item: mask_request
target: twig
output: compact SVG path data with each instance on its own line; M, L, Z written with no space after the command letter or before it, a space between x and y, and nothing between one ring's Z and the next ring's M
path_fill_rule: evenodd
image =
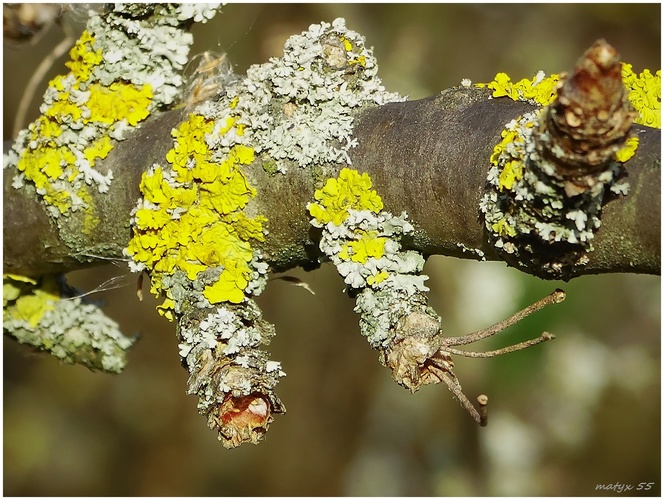
M74 42L74 37L68 34L58 45L56 45L52 50L41 62L31 77L23 93L19 103L13 130L13 137L16 138L24 126L28 109L38 86L43 79L45 75L55 62L58 59L62 56L70 49Z

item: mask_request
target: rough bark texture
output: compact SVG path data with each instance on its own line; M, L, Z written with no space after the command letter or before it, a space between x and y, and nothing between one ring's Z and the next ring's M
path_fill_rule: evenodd
M527 103L503 99L488 99L489 91L475 88L454 88L422 100L391 104L363 111L358 117L355 132L360 146L350 151L354 168L369 173L388 210L397 213L406 209L416 229L411 247L427 253L477 259L479 249L489 261L498 259L485 233L478 209L489 167L488 159L505 123L534 108ZM94 203L101 224L89 235L82 235L76 215L61 218L60 227L51 223L44 209L28 190L17 191L11 187L13 170L4 169L4 271L32 276L56 272L65 272L101 262L100 258L119 258L131 235L129 224L130 213L140 195L138 188L141 173L155 162L164 163L164 155L172 146L170 132L184 114L176 109L148 121L127 140L119 143L99 168L113 170L115 178L108 194L95 194ZM635 156L626 164L630 186L629 194L607 202L588 265L574 270L574 276L609 272L660 273L660 193L661 135L658 129L634 125L640 144ZM248 171L258 192L258 209L268 215L270 233L264 246L272 266L280 270L301 265L314 265L318 249L311 236L306 204L313 199L315 173L293 166L286 175L267 173L256 163ZM533 274L535 270L521 266L522 271Z

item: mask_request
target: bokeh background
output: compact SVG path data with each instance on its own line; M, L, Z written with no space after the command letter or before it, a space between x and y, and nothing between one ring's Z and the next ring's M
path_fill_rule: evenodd
M661 495L660 306L661 288L658 276L612 275L580 277L569 283L544 282L497 263L484 263L432 256L424 270L430 275L431 299L449 335L460 335L490 325L561 286L569 293L567 301L543 311L478 347L495 348L549 331L558 336L554 342L491 360L458 359L456 371L469 398L485 391L490 397L490 425L480 430L442 386L427 387L413 395L394 383L360 333L352 301L342 293L343 283L328 264L309 274L297 269L287 274L306 280L317 295L283 281L273 281L258 301L279 332L269 348L288 374L277 389L289 412L276 418L262 444L225 451L196 410L196 397L185 395L186 372L180 366L174 326L156 314L154 299L137 302L134 281L123 262L70 274L70 283L89 291L113 277L128 285L93 296L127 333L142 337L130 353L128 369L119 376L93 373L82 367L67 366L5 338L3 358L4 495L52 496L163 495L167 496L432 495L563 495L585 496L614 494L596 489L597 485L631 484L633 495ZM370 4L232 4L205 26L196 26L194 54L207 49L228 53L238 72L279 54L286 38L315 23L343 17L374 46L385 86L417 100L467 79L489 82L497 71L505 71L517 80L539 71L556 72L570 69L580 54L598 38L608 39L637 70L661 68L661 13L659 4L540 4L536 5ZM54 25L35 45L3 48L4 140L10 139L18 99L39 62L63 37L62 29ZM65 69L60 59L42 83L28 119L34 119L47 80ZM80 32L83 28L79 13L65 18L67 29ZM640 483L652 483L650 490L635 490Z

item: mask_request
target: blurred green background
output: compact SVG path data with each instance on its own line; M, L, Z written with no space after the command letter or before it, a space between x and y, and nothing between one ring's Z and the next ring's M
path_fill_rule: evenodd
M156 314L151 296L140 304L135 296L134 277L126 276L127 286L95 295L127 334L140 334L141 340L130 353L128 369L118 376L93 373L82 367L60 366L55 359L4 339L4 495L88 496L145 495L172 496L470 495L583 496L614 494L596 490L596 485L653 483L650 491L629 491L634 495L660 495L661 439L660 362L660 278L656 276L614 275L581 277L567 283L539 281L500 264L434 257L427 264L431 303L442 317L448 335L460 335L490 325L561 286L568 292L568 301L541 312L479 347L494 348L550 331L558 337L554 342L492 360L458 359L456 372L468 396L486 392L490 398L490 425L480 430L442 386L427 387L413 395L395 384L359 332L352 301L341 292L344 284L328 264L313 272L291 271L314 288L316 295L282 281L272 282L258 301L279 332L269 348L288 374L277 389L289 412L276 418L262 444L225 451L196 410L196 397L184 395L187 374L180 365L174 326ZM342 17L374 47L385 86L415 99L431 95L464 79L489 82L497 71L505 71L514 79L570 69L579 55L599 37L608 40L636 70L660 68L661 9L659 4L540 4L536 5L372 4L232 4L205 26L196 26L194 54L207 49L228 53L238 72L279 54L286 38L316 23ZM45 55L63 38L57 25L31 47L4 47L4 140L10 139L17 103L30 75ZM112 277L128 275L125 263L70 274L70 283L90 290ZM34 119L47 79L64 71L63 60L57 62L38 91L29 119ZM81 32L84 24L68 19L67 26Z

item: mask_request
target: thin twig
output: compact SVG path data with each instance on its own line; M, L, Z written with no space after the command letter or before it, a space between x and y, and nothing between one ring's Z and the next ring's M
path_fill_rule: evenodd
M13 138L17 137L19 132L23 129L28 109L38 86L55 61L63 55L70 49L74 42L74 38L68 35L57 45L53 49L41 62L31 77L23 93L17 109L16 118L13 130Z
M472 417L479 425L483 425L483 420L481 415L464 394L460 385L456 378L444 371L437 372L437 376L447 385L449 389L457 399L460 404Z
M488 402L488 397L484 394L480 394L477 399L479 406L479 410L480 420L479 425L483 427L487 425L488 421L488 410L487 406Z
M521 350L555 338L555 336L547 332L544 332L537 338L522 342L496 350L483 352L470 351L466 351L449 347L444 348L446 353L473 358L488 358Z
M466 335L459 337L448 337L445 339L444 346L452 346L466 345L492 336L510 327L520 321L524 318L548 305L562 302L565 298L565 293L562 289L557 289L547 296L522 310L488 328Z

